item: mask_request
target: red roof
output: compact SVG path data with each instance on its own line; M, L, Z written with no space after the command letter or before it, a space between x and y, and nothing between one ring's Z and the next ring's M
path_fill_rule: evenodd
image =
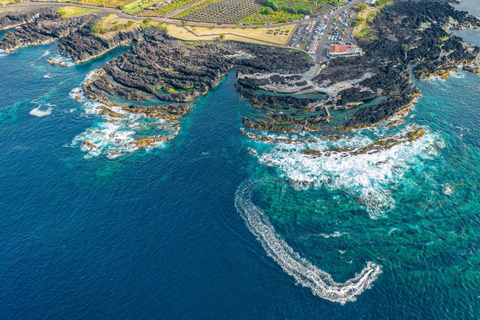
M346 53L347 51L347 46L343 45L331 45L329 48L329 53Z

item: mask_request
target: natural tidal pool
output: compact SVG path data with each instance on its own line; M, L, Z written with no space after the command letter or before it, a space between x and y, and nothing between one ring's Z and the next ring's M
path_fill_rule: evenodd
M90 72L124 51L123 47L89 63L64 67L48 64L48 59L60 57L55 43L0 55L0 234L3 244L0 248L0 317L5 319L84 318L126 319L160 318L347 319L369 318L392 319L475 319L480 311L480 210L478 192L480 169L480 75L459 72L449 79L416 83L423 95L402 125L353 131L334 141L312 134L293 138L314 138L316 142L273 144L249 140L241 131L241 119L252 109L234 88L235 72L230 72L219 86L195 101L195 108L180 121L180 130L172 141L153 148L136 150L111 159L106 152L90 153L80 147L84 136L105 129L104 118L88 109L90 101L77 101L71 92L80 86ZM415 128L425 129L425 136L374 154L347 155L343 153L311 157L302 152L306 147L322 151L330 148L359 149L387 136L400 138ZM130 121L111 130L128 136ZM116 145L106 139L105 150Z

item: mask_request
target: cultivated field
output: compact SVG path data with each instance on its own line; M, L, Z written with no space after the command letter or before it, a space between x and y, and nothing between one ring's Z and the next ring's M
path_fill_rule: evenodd
M180 15L184 19L190 21L221 23L235 23L240 20L257 12L263 8L259 2L254 0L221 0L217 1L213 1L206 5L201 4L199 8L194 7L188 10L188 13L184 13L184 15Z

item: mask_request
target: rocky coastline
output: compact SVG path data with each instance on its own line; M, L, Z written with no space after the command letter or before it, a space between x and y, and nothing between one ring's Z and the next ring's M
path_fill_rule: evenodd
M164 29L153 26L115 32L106 37L94 34L91 28L105 17L105 13L90 13L63 19L58 18L55 7L12 12L8 11L0 13L0 28L4 29L22 25L13 32L6 33L0 43L0 48L7 51L26 45L33 45L61 39L58 45L61 54L72 59L76 63L81 63L103 54L120 45L134 43L131 49L105 64L97 71L94 77L83 84L84 96L107 106L99 112L114 118L120 115L107 108L117 107L128 113L138 113L164 120L175 120L191 111L190 102L220 84L223 78L231 69L236 68L237 79L236 88L243 98L248 100L253 108L251 114L244 116L242 122L245 127L257 131L299 132L314 131L344 132L353 129L380 125L392 119L407 114L421 94L410 76L425 80L435 77L444 79L461 68L468 72L480 73L480 48L467 43L449 31L469 27L479 28L480 21L464 12L458 11L445 2L396 1L394 5L383 8L368 25L368 37L358 38L357 42L364 52L363 56L333 59L316 67L307 55L291 49L228 41L185 42L171 38ZM153 107L143 107L130 103L117 103L119 98L132 101L155 101ZM341 120L335 110L357 109L350 117ZM308 94L325 92L324 98ZM161 105L175 105L175 109L160 107ZM335 127L328 123L335 119ZM175 112L180 105L181 113Z
M248 128L259 131L274 131L293 132L327 130L328 127L317 125L304 126L305 120L323 110L343 110L353 108L359 109L336 128L340 132L348 131L352 129L377 126L408 113L421 94L420 90L412 83L411 74L418 79L427 80L433 77L445 79L449 77L451 72L458 72L461 66L467 72L480 72L480 48L469 44L448 31L466 28L479 28L480 22L477 18L457 10L445 2L396 1L393 6L387 6L379 12L368 26L368 37L356 39L359 45L364 50L364 55L360 57L339 58L333 59L321 66L320 71L311 81L321 88L338 87L338 91L330 92L324 100L311 101L307 99L287 99L294 104L278 103L286 97L261 95L249 92L266 88L272 81L265 77L239 79L237 86L242 95L248 98L255 108L268 111L253 118L244 118L243 124ZM323 118L326 122L338 116L333 111ZM301 112L295 110L304 108Z

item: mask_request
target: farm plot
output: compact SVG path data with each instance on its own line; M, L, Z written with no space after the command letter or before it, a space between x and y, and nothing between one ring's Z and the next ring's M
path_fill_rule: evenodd
M193 10L188 14L182 17L185 20L201 22L226 23L234 23L261 10L263 7L260 3L254 0L220 0L198 9L192 8Z

